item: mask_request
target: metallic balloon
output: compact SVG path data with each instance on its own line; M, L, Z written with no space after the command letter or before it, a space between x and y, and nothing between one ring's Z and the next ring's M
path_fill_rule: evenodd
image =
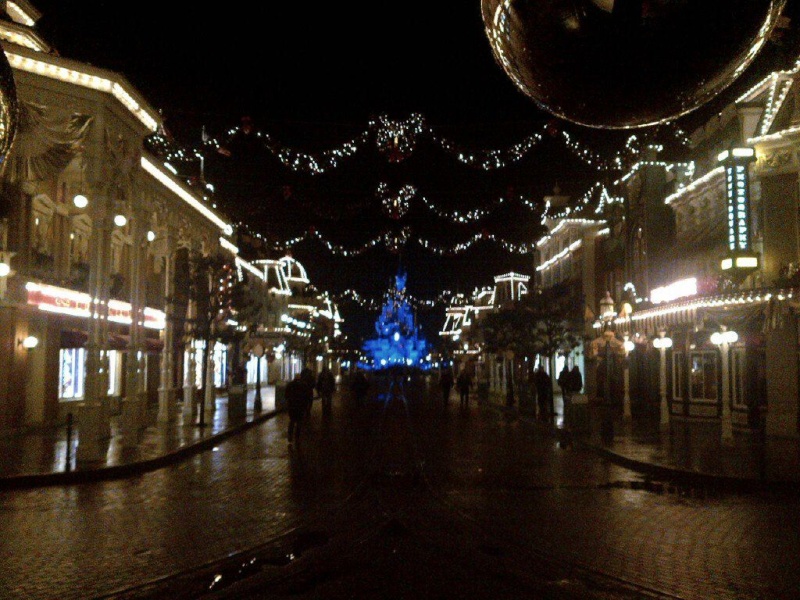
M17 129L18 119L18 104L15 84L12 71L4 52L0 51L0 163L4 160L11 147Z
M752 62L767 40L787 0L480 0L484 25L496 60L515 84L541 107L557 116L579 124L600 128L635 128L666 122L702 106L730 85Z

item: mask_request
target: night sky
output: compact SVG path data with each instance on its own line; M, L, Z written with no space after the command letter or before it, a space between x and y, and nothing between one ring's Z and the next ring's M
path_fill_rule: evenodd
M44 15L37 28L65 56L123 73L165 117L167 129L181 144L198 144L203 126L211 137L221 139L245 117L286 146L311 153L336 147L366 129L369 118L384 114L398 120L420 112L435 131L470 149L506 148L544 127L551 134L522 160L498 171L486 172L461 164L429 140L421 139L411 156L394 164L371 143L330 173L315 176L291 171L249 137L227 140L232 156L209 155L206 178L216 185L218 205L230 215L271 240L286 240L312 229L341 247L356 248L377 235L409 226L412 240L420 236L447 248L478 233L491 234L513 243L531 243L539 234L537 215L517 202L508 202L484 221L464 226L437 218L418 200L411 200L411 210L399 221L387 218L375 193L379 182L394 190L411 183L421 195L448 210L480 208L503 196L523 196L537 202L558 184L563 192L579 198L600 176L558 143L558 132L565 131L588 146L611 156L633 132L594 130L554 119L517 90L494 60L483 30L479 0L410 0L382 3L232 2L211 4L143 0L133 3L93 0L32 0ZM408 271L408 289L416 298L432 298L444 289L469 293L477 286L491 285L493 275L514 270L532 275L531 257L512 254L487 241L453 257L437 257L411 241L400 253L389 252L381 245L354 258L337 256L314 240L298 244L292 252L306 267L315 286L336 294L348 289L376 298L389 286L400 262ZM344 318L363 325L374 319L343 302ZM441 322L442 309L420 317L431 338ZM760 76L768 57L756 62L740 86ZM678 124L689 132L703 115L695 112ZM263 250L242 250L257 257Z

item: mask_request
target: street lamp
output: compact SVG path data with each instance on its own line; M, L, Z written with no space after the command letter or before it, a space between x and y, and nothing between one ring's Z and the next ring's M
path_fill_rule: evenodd
M629 420L632 416L631 410L629 362L629 354L635 347L634 342L630 340L627 334L624 337L623 347L625 354L624 385L624 400L623 417Z
M600 318L602 322L602 329L605 340L604 358L605 366L604 391L604 402L609 403L611 400L611 379L612 375L611 362L611 339L613 335L612 327L614 318L616 314L614 310L615 303L608 290L600 302Z
M672 339L666 336L666 331L662 329L658 333L658 337L653 340L653 344L654 348L658 349L660 353L660 426L666 426L669 422L669 409L667 401L666 361L666 350L672 347L673 343Z
M616 315L614 308L615 304L613 299L611 296L609 291L606 291L605 296L600 301L600 318L602 321L604 326L604 330L608 328Z

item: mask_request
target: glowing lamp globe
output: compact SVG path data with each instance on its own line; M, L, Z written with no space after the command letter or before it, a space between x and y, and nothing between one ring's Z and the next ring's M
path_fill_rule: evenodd
M486 33L496 60L516 86L542 108L561 118L589 127L622 129L648 126L666 122L697 109L728 87L752 62L766 42L787 0L480 0Z
M12 71L4 52L0 52L0 163L4 160L11 147L18 125L18 104L15 84Z

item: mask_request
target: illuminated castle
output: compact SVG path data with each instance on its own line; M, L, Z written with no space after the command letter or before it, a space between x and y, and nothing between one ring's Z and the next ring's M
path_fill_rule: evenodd
M376 330L379 337L367 340L362 348L369 358L367 363L363 367L376 370L402 365L420 368L427 368L426 358L428 345L425 339L420 336L419 329L415 324L413 309L405 297L406 274L401 272L395 277L395 288L388 293L381 313L376 322Z

